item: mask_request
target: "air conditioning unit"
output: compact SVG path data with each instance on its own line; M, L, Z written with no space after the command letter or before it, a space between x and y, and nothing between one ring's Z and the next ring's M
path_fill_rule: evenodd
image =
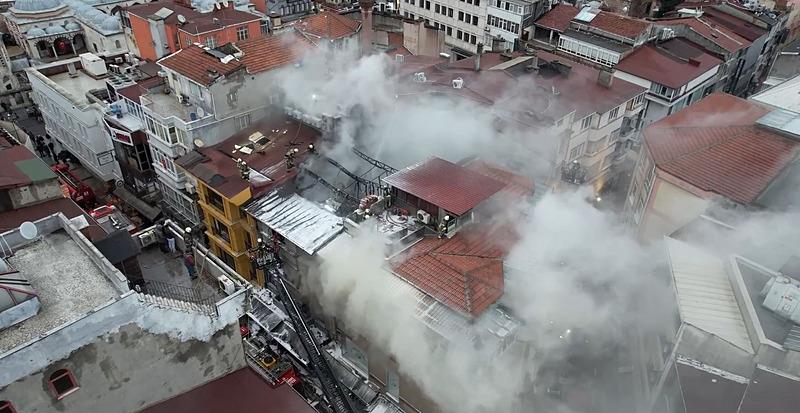
M217 278L219 290L223 292L227 295L233 294L236 290L234 283L226 276L221 276Z
M157 242L157 238L154 230L152 230L139 234L138 238L141 246L144 247L154 244Z
M452 81L452 85L454 89L462 89L464 81L460 76Z
M114 60L115 63L118 64L122 64L124 60L123 59L122 57L116 57Z
M395 57L395 61L400 63L404 62L404 55L400 54L396 54Z
M185 185L185 189L187 193L191 194L195 194L196 192L196 187L193 185L189 183L186 183Z
M425 211L423 210L418 210L416 215L417 219L418 220L425 224L430 224L431 220L431 215Z
M183 104L187 105L190 104L190 97L184 94L180 94L178 98L180 103Z
M414 81L422 83L426 82L427 79L425 73L423 72L419 72L414 74Z

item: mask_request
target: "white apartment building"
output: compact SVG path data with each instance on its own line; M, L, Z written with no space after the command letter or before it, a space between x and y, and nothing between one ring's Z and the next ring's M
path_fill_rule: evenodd
M646 112L644 118L645 126L672 114L713 92L718 82L718 77L723 61L707 52L695 43L683 38L675 38L656 44L648 44L641 47L623 59L616 67L615 76L648 89Z
M85 54L80 57L64 60L26 69L31 86L33 99L40 109L44 119L47 134L56 140L56 151L66 150L78 159L82 165L94 175L104 181L118 180L121 176L120 168L115 158L113 145L105 129L102 119L105 104L100 97L106 91L104 78L106 71L105 64L95 55ZM61 69L60 73L45 75L42 70L52 71ZM77 69L76 64L81 64L84 69ZM91 93L97 91L97 96Z
M257 38L214 49L193 45L157 61L162 69L158 76L119 90L117 96L121 119L131 131L146 131L163 205L168 213L186 223L200 223L195 197L195 185L174 162L193 148L211 146L220 142L264 116L270 105L276 102L276 96L267 96L272 80L271 70L295 62L302 54L296 47L298 41L306 43L293 33ZM264 61L259 56L282 53L283 59ZM282 49L292 49L285 53Z
M543 13L546 6L544 1L507 0L445 0L441 1L419 0L403 0L399 5L399 12L403 17L422 20L427 24L445 32L445 42L457 56L467 57L477 52L477 43L486 45L485 50L494 50L492 39L498 36L504 41L497 44L501 50L512 49L514 40L522 36L523 30L539 16L534 13Z

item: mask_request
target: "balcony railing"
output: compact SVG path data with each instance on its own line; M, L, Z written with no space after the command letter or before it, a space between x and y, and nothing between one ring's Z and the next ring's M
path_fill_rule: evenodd
M216 297L212 295L204 296L198 289L152 280L147 280L142 288L142 293L149 296L162 298L164 300L154 300L156 304L161 304L179 309L189 310L212 316L218 316L218 310L216 306Z

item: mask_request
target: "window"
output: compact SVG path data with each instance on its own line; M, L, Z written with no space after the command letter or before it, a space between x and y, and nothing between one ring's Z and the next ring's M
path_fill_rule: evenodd
M478 24L478 16L474 16L473 14L472 19L472 24L477 26Z
M246 27L241 27L237 29L237 38L239 41L247 39L249 34L248 32L248 28Z
M592 116L590 115L583 119L581 123L581 131L584 130L586 130L591 124Z
M251 122L251 116L249 113L241 116L239 116L235 118L236 126L237 130L241 130L249 126Z
M213 233L222 239L229 243L230 243L230 236L229 232L228 227L217 220L213 219L214 222Z
M448 26L446 28L446 32L447 36L452 36L452 27Z
M459 21L463 21L464 19L464 13L461 11L459 11L458 15L458 19Z
M115 40L115 47L116 49L120 49L121 48L121 44L119 40Z
M59 400L79 389L79 387L75 378L69 370L63 369L59 369L49 376L49 387L54 396Z
M236 269L235 262L235 261L233 257L225 251L220 248L219 251L218 257L227 265L232 269Z
M425 8L426 10L430 10L430 1L425 0Z
M619 114L619 107L617 107L610 111L608 121L609 119L609 122L617 118Z
M582 155L585 145L583 142L575 147L571 150L569 156L569 160L573 160Z
M462 40L462 32L461 30L457 30L457 36L456 34L457 39Z
M0 401L0 413L17 413L17 412L13 406L10 401L5 400L1 400L3 401Z
M477 39L475 35L469 35L471 36L470 43L474 45L477 44Z
M454 9L450 8L448 8L448 12L447 13L448 17L452 18L454 14Z
M216 48L216 41L215 37L211 36L208 36L205 41L205 45L210 48Z
M267 34L269 31L269 26L268 21L264 20L260 22L260 29L262 34Z
M439 4L435 4L435 13L439 14L440 12L440 6Z
M224 212L224 205L222 197L218 194L209 189L206 195L206 202L211 205L212 205L221 212L225 213Z

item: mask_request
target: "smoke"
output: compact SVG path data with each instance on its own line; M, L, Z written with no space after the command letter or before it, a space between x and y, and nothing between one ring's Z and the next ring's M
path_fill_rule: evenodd
M371 347L392 355L406 384L416 388L442 411L460 413L593 411L591 401L605 398L607 411L634 412L635 378L615 373L621 363L635 364L630 353L640 325L662 325L672 321L674 315L663 311L673 293L663 275L666 257L660 245L646 247L636 242L613 214L596 209L589 201L588 189L568 193L548 194L535 205L521 203L495 211L494 218L513 225L520 238L505 260L505 294L501 302L521 323L516 344L497 355L486 347L487 328L480 320L465 327L464 338L443 339L418 320L419 301L410 288L387 270L385 240L367 221L353 237L342 235L320 253L321 263L304 282L303 289L318 300L326 314L335 314L348 333L367 338ZM524 109L518 90L500 91L508 96L494 105L481 105L471 100L421 94L411 99L398 98L400 84L392 69L392 61L381 54L360 58L355 51L321 48L306 56L301 66L281 70L277 80L287 104L314 115L345 114L337 136L321 150L350 168L358 169L362 162L349 151L354 146L399 169L434 155L455 162L474 156L496 163L522 175L542 180L552 171L559 138L542 128L507 128L500 132L494 122L499 112ZM787 248L800 241L789 226L779 227L787 215L769 215L745 223L739 238L709 233L709 242L726 237L728 250L756 246L776 225ZM404 397L412 393L403 386Z

